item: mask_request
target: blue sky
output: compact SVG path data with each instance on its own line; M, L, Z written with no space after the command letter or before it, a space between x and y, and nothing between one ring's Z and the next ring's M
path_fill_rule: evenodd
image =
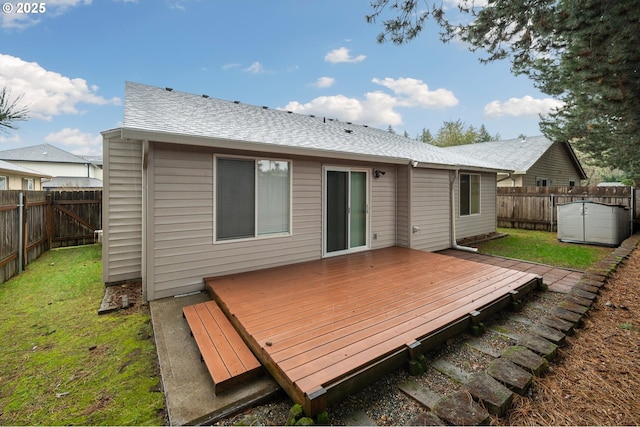
M17 123L20 129L9 135L0 135L0 151L47 142L78 155L100 155L103 147L100 132L122 124L125 80L223 99L366 124L386 129L390 124L395 131L415 138L425 127L435 134L445 121L458 119L477 128L483 123L492 135L498 133L503 139L539 135L538 116L558 103L537 91L525 76L513 77L508 61L484 65L460 43L443 44L438 40L436 27L427 28L418 39L404 46L376 43L381 24L367 24L364 16L371 11L369 1L341 0L52 0L44 2L44 13L17 14L18 2L5 0L0 19L0 87L8 87L13 98L23 93L22 103L29 108L29 121ZM444 0L452 9L456 0Z

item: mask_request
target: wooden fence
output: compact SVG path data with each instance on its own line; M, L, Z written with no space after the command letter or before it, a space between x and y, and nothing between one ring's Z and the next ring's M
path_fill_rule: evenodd
M629 215L630 225L637 231L640 225L640 202L636 196L636 189L628 186L622 187L600 187L591 186L587 187L497 187L497 217L499 227L552 231L557 231L557 205L583 200L614 205L621 205L629 208Z
M56 191L52 192L36 191L2 190L0 194L0 284L22 271L27 265L49 249L64 246L75 246L94 242L95 230L102 229L102 191Z

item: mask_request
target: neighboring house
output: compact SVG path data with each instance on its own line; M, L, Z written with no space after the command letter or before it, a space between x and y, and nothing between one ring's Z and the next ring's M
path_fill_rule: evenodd
M44 172L44 173L53 177L77 177L90 178L102 180L103 174L101 160L93 158L89 159L78 156L49 144L41 144L20 148L0 151L0 160L4 160L14 164Z
M24 167L0 160L0 190L41 190L41 179L50 178L47 174Z
M126 83L123 127L103 132L104 154L103 241L103 278L106 283L142 279L146 299L151 300L204 289L203 278L265 268L397 245L430 251L453 247L457 239L493 232L496 228L496 175L499 170L449 151L374 128L323 118L231 102L134 83Z
M42 183L42 188L48 191L53 190L102 190L103 186L103 181L95 178L81 177L64 177L58 176L46 181Z
M570 144L566 142L553 142L542 136L526 138L521 138L448 147L444 148L448 151L474 158L494 165L499 168L509 169L515 171L512 173L502 173L498 175L498 186L509 187L538 186L579 186L587 176Z

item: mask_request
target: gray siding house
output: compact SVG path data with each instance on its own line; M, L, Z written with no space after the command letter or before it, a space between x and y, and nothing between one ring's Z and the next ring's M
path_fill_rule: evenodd
M323 118L238 103L133 83L126 83L123 127L103 132L104 149L103 248L103 278L106 284L141 279L147 301L204 289L203 278L266 268L397 245L431 252L452 247L457 239L493 232L496 227L496 175L503 171L479 161L375 128Z
M510 173L503 172L498 175L498 186L505 187L546 186L579 186L582 180L587 179L587 176L571 145L567 142L551 141L543 136L529 137L448 147L446 150L492 164L496 167L514 171Z

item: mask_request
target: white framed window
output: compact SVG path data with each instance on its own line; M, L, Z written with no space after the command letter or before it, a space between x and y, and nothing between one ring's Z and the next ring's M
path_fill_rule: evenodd
M23 190L33 190L35 189L34 180L33 178L23 178Z
M539 187L545 187L549 186L549 180L546 178L536 178L536 186Z
M8 180L6 176L0 176L0 190L7 190L8 188Z
M473 174L461 173L459 176L460 181L459 188L459 212L460 216L466 216L480 214L480 174Z
M215 160L215 216L215 238L217 242L264 237L289 235L291 230L291 161L288 160L217 156Z

